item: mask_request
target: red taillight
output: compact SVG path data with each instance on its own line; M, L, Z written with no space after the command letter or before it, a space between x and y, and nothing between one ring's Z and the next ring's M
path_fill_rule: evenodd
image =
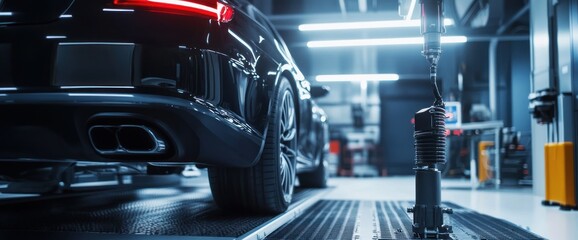
M234 11L233 8L228 5L218 2L217 1L217 6L218 20L222 22L228 22L232 20L234 15Z
M215 0L114 0L114 5L136 7L141 7L149 10L174 14L183 14L188 15L193 14L206 16L212 19L216 19L220 22L228 22L232 20L234 13L233 7Z

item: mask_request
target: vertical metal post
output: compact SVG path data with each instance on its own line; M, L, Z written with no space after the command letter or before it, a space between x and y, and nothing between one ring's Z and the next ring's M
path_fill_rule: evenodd
M494 131L495 131L495 150L494 154L495 164L495 179L494 184L495 182L495 188L498 189L500 188L501 180L501 133L501 129L500 127L496 127Z
M498 40L497 38L493 38L490 42L489 49L489 87L489 100L490 104L491 120L497 120L497 91L496 68L497 68L496 64Z
M474 149L476 149L475 142L475 137L472 135L469 140L470 142L470 149L469 153L470 157L470 181L472 188L476 189L479 187L478 178L478 174L476 157Z

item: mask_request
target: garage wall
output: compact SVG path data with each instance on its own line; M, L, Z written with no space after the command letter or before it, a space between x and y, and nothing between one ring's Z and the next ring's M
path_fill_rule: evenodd
M433 102L432 92L430 82L426 79L413 79L404 81L390 82L384 82L380 84L381 108L382 108L381 121L381 138L382 160L388 175L410 175L414 174L415 161L414 146L414 126L412 122L415 113L421 109L429 107ZM439 81L442 86L444 81Z
M530 68L530 46L529 41L521 41L510 44L511 50L511 70L510 77L511 81L510 94L511 110L509 114L511 119L511 126L513 126L519 131L521 131L526 140L522 143L529 143L531 130L531 117L528 111L528 95L531 89Z

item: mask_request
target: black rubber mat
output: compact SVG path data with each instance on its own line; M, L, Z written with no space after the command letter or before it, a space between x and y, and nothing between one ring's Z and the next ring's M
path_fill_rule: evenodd
M181 236L226 237L235 238L242 235L275 217L271 215L261 215L223 212L214 205L209 188L179 187L169 187L167 188L150 188L146 189L97 192L87 195L72 197L50 198L46 200L33 201L27 200L20 202L12 200L8 201L0 201L0 236L5 232L44 232L52 234L56 232L69 233L94 233L115 234L139 236L148 235ZM294 204L320 191L311 189L296 189L294 196Z
M403 201L355 201L333 200L323 200L318 202L304 214L271 234L267 239L412 239L412 220L406 209L412 206L413 202ZM452 239L473 239L477 240L484 239L543 239L534 234L509 222L486 215L475 212L452 203L444 203L444 206L453 208L454 214L448 216L445 221L453 227ZM371 219L363 224L369 224L369 228L360 226L360 219ZM367 234L361 232L365 230L369 230ZM372 217L366 215L371 212Z

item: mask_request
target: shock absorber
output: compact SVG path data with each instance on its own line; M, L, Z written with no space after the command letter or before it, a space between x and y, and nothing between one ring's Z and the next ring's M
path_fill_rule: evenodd
M416 237L421 238L433 238L438 239L449 238L449 234L452 230L451 226L444 224L443 213L453 213L452 209L441 207L441 174L436 165L445 163L445 111L443 103L422 109L415 114L415 129L414 133L415 143L416 200L413 208L408 209L408 212L413 213L413 225L412 229Z

